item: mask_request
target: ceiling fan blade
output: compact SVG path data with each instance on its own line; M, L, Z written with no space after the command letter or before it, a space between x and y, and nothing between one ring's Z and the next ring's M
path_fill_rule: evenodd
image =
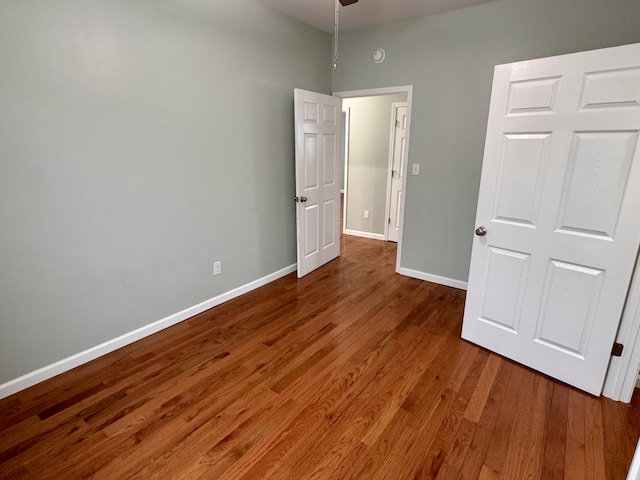
M358 0L340 0L340 4L343 6L348 6L358 2Z

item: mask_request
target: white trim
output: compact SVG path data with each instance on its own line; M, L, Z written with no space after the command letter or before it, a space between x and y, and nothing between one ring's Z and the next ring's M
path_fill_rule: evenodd
M622 318L620 324L616 341L624 345L622 357L611 357L609 366L603 390L603 395L614 400L629 403L638 382L638 373L640 369L640 260L637 260Z
M385 240L385 238L384 234L380 234L367 232L348 229L345 229L344 233L348 235L356 236L370 239L379 240Z
M293 264L280 270L207 300L162 319L132 331L113 339L34 371L0 385L0 399L5 398L20 391L93 360L190 318L216 306L265 285L282 277L296 271L297 265Z
M334 92L333 95L342 99L367 96L376 96L400 93L407 93L407 123L406 136L407 152L403 161L403 170L405 174L403 178L402 190L403 194L401 198L400 212L401 226L397 245L396 266L396 272L400 274L402 269L401 265L405 206L406 196L406 189L408 161L409 152L411 147L410 139L410 135L412 119L412 107L413 85L399 86L348 91Z
M373 96L379 96L386 95L409 92L413 89L413 85L403 85L405 86L400 86L376 88L356 90L333 92L333 96L344 98L364 97Z
M633 459L627 476L627 480L640 480L640 440L637 445Z
M414 278L455 288L463 290L467 290L467 282L462 281L446 277L431 274L402 267L398 273L407 276Z

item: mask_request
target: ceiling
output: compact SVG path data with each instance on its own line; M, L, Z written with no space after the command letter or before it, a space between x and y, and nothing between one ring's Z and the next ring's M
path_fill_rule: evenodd
M421 17L490 2L495 0L361 0L357 3L340 9L340 30L346 30ZM334 0L257 0L261 3L303 22L328 32L333 32L334 24Z

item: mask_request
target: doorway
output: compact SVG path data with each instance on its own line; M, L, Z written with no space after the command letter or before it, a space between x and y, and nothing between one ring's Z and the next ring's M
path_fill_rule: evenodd
M343 230L344 234L372 239L397 241L396 272L399 272L402 243L402 220L404 216L404 196L408 158L412 94L412 86L393 87L333 93L343 100L343 119L345 123L343 187L344 191ZM401 136L397 132L397 116L401 114ZM390 235L390 222L395 229Z

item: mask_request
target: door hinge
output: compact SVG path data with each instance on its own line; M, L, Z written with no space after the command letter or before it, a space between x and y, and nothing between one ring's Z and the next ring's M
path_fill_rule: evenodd
M612 356L619 357L621 357L625 345L615 342L612 349Z
M388 224L391 224L391 218L388 219Z

